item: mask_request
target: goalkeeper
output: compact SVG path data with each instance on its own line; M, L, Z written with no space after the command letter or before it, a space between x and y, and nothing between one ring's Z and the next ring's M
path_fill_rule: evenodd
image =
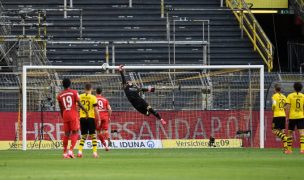
M167 122L163 119L161 117L140 95L140 92L154 92L155 90L155 88L149 86L148 88L141 88L135 85L130 81L126 81L123 71L123 65L120 65L118 70L119 70L120 73L122 78L122 83L124 91L129 101L133 106L136 110L145 115L148 116L152 113L158 120L160 120L163 125L167 124L165 123Z

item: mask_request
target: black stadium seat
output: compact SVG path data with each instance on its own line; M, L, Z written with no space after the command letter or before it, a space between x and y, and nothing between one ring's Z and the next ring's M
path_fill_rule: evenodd
M164 41L167 39L166 22L166 18L160 18L160 0L133 0L133 8L128 7L128 0L74 0L74 8L83 9L83 40L102 41L157 40ZM210 20L210 36L211 40L210 59L210 64L262 64L263 62L257 53L253 51L253 48L247 37L241 38L241 32L238 24L231 11L220 7L220 0L166 0L165 5L170 17L193 19L201 19ZM88 44L84 45L50 45L49 43L47 54L50 61L55 65L69 64L71 63L96 65L105 61L105 46ZM164 64L168 63L168 45L164 44L144 45L118 45L116 48L116 64ZM63 19L63 12L57 11L49 11L47 14L47 22L55 24L47 28L49 39L54 41L59 40L63 41L78 40L80 36L79 25L80 27L79 12L68 12L68 19ZM2 0L3 4L5 8L16 8L29 7L41 9L48 8L63 8L63 0L50 0L46 1L36 0ZM198 64L202 63L202 54L201 47L197 45L190 46L177 46L176 51L176 63L185 64ZM176 23L176 40L202 40L202 27L200 23ZM34 27L25 31L30 35L35 35L38 29ZM194 9L205 9L200 11L186 10L175 11L174 8ZM21 28L15 27L13 33L18 35L22 32ZM172 46L171 48L171 62L173 55ZM26 22L35 22L30 19ZM171 22L171 30L174 29Z

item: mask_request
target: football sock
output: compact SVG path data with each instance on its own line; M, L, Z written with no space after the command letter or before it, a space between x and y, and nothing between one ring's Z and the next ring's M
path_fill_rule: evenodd
M283 146L285 150L287 147L287 136L285 136L282 141L283 142Z
M68 153L67 152L67 149L69 137L65 135L63 137L63 144L64 154Z
M100 133L99 136L99 138L101 142L105 147L106 145L106 144L104 136Z
M153 114L156 118L160 120L161 118L161 117L153 108L149 108L149 110L148 111Z
M76 133L77 134L72 134L71 137L71 144L70 149L72 152L77 142L78 138L78 134Z
M112 145L112 143L110 137L110 133L109 135L108 131L106 131L104 136L106 137L104 138L108 140L108 146L111 147Z
M281 132L278 130L276 130L275 133L276 136L283 140L286 136L286 134Z
M292 141L293 143L292 137L288 137L287 140L287 150L293 151L292 150Z
M109 143L108 146L111 146L110 139L110 137L108 131L105 131L104 134L104 138L106 141L107 139Z
M83 149L84 144L87 137L87 134L84 135L83 134L79 144L79 151L82 151Z
M109 139L109 134L107 130L104 134L104 138L107 139Z
M275 130L275 135L281 139L283 143L284 148L287 147L287 141L286 134L282 132L278 131L280 130Z
M97 142L96 135L95 134L91 134L90 136L92 140L93 150L93 152L97 152Z
M303 151L304 149L304 135L301 135L300 138L300 150Z

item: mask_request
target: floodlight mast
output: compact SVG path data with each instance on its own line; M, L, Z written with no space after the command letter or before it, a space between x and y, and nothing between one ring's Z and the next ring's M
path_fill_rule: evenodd
M127 65L122 68L128 70L185 70L189 70L220 69L260 69L260 133L259 131L260 139L260 148L264 148L264 136L265 132L264 126L264 89L264 65L171 65L173 66L167 65L160 66L154 65L155 66L146 65L148 66L143 65L131 66ZM22 141L22 150L26 151L27 147L27 90L27 70L36 69L44 69L63 70L61 69L70 70L76 69L81 70L113 70L118 69L119 66L111 66L106 63L101 66L23 66L22 79L22 106L23 104L22 111Z

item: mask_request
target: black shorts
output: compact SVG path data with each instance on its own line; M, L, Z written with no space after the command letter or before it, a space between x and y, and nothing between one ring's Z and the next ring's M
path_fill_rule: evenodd
M294 131L297 126L298 131L299 130L304 129L304 118L302 119L289 119L288 128L288 130L290 130Z
M149 105L144 99L137 99L136 101L132 101L131 103L136 110L141 113L147 116L151 115L150 114L148 110L150 106Z
M285 129L285 127L286 117L274 117L272 123L272 129L281 130Z
M95 119L93 118L80 118L80 123L81 135L91 134L95 134L96 127L95 124Z

